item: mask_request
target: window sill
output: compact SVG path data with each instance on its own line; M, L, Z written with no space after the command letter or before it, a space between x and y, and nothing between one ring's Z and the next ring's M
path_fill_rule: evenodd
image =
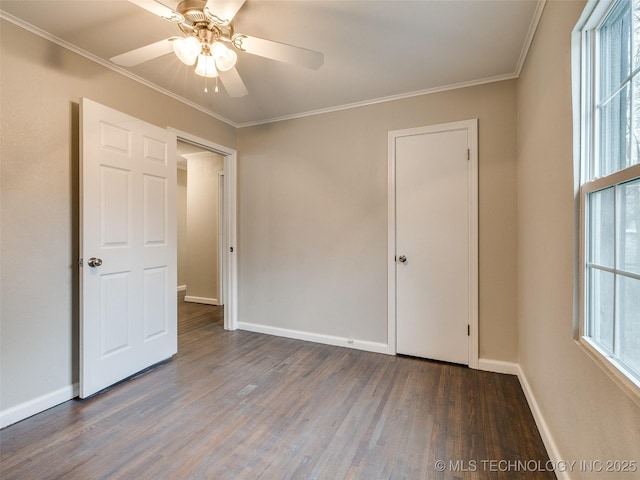
M601 350L592 342L588 338L581 336L575 341L595 362L633 401L636 405L640 406L640 382L632 378L625 374L622 368L617 361L609 356Z

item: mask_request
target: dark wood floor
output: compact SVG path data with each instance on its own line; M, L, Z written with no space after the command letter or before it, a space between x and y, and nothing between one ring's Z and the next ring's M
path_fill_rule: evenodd
M555 479L552 472L526 472L505 462L519 460L544 464L548 458L516 377L475 371L466 368L416 359L375 354L240 331L223 331L221 308L180 302L179 354L172 360L86 401L70 401L0 431L0 479L59 479L318 479L323 480L352 479ZM445 471L438 472L438 460L444 461Z

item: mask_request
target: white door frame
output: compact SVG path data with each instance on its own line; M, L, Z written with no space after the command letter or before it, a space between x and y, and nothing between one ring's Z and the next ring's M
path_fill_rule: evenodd
M229 330L234 330L238 328L238 316L237 301L238 295L237 288L237 151L233 149L170 127L169 130L175 132L177 139L203 148L218 154L224 157L224 192L225 224L223 228L226 238L223 239L223 246L225 254L221 259L222 274L224 278L223 285L225 292L221 295L225 300L224 315L224 329Z
M225 215L225 206L224 171L218 173L218 261L218 305L224 305L226 300L225 295L226 294L225 275L226 267L224 262L228 259L225 255L228 250L228 242L225 242L225 229L226 225L224 225Z
M388 131L388 333L387 337L389 353L396 354L396 325L397 321L396 310L397 297L396 292L396 194L396 162L395 149L396 139L402 137L458 130L467 130L470 168L468 177L469 219L468 225L469 243L469 323L470 327L469 342L469 367L477 370L479 353L478 344L478 217L478 119L393 131Z

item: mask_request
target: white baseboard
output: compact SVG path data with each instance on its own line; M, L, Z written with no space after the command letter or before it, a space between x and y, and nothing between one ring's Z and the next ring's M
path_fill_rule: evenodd
M488 371L489 372L505 374L518 375L519 370L519 366L517 363L488 359L484 359L480 358L482 359L478 359L478 370Z
M204 304L213 305L219 305L219 304L218 300L213 298L199 297L186 295L184 299L184 301L188 302Z
M178 285L177 287L177 291L180 292L182 291L186 291L187 287L187 285Z
M33 399L0 412L0 429L8 426L41 412L72 399L77 396L79 391L78 384L68 386Z
M563 459L560 455L556 444L541 411L524 373L519 364L515 363L488 359L478 359L478 369L496 373L517 375L538 429L550 460L557 466ZM554 472L559 480L570 480L570 472L567 470L558 470Z
M526 377L519 364L517 367L517 374L522 388L535 421L550 459L555 465L564 460L561 456L548 426L544 418ZM558 480L570 480L571 478L569 470L561 471L559 470L555 472Z
M380 343L348 338L300 331L245 322L238 322L238 328L242 330L307 341L323 344L350 348L370 352L386 354L394 354L387 344Z

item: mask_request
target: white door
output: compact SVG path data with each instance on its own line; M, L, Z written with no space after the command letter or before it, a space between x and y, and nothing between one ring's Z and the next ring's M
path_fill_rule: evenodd
M468 129L455 126L412 131L408 134L394 136L395 162L395 214L396 347L397 353L469 365L469 342L472 278L470 247L471 206L470 197L470 137Z
M177 309L176 286L177 282L176 185L176 135L170 132L83 98L81 102L81 208L80 217L82 265L80 269L81 296L80 345L80 397L85 398L152 365L169 358L177 352Z

